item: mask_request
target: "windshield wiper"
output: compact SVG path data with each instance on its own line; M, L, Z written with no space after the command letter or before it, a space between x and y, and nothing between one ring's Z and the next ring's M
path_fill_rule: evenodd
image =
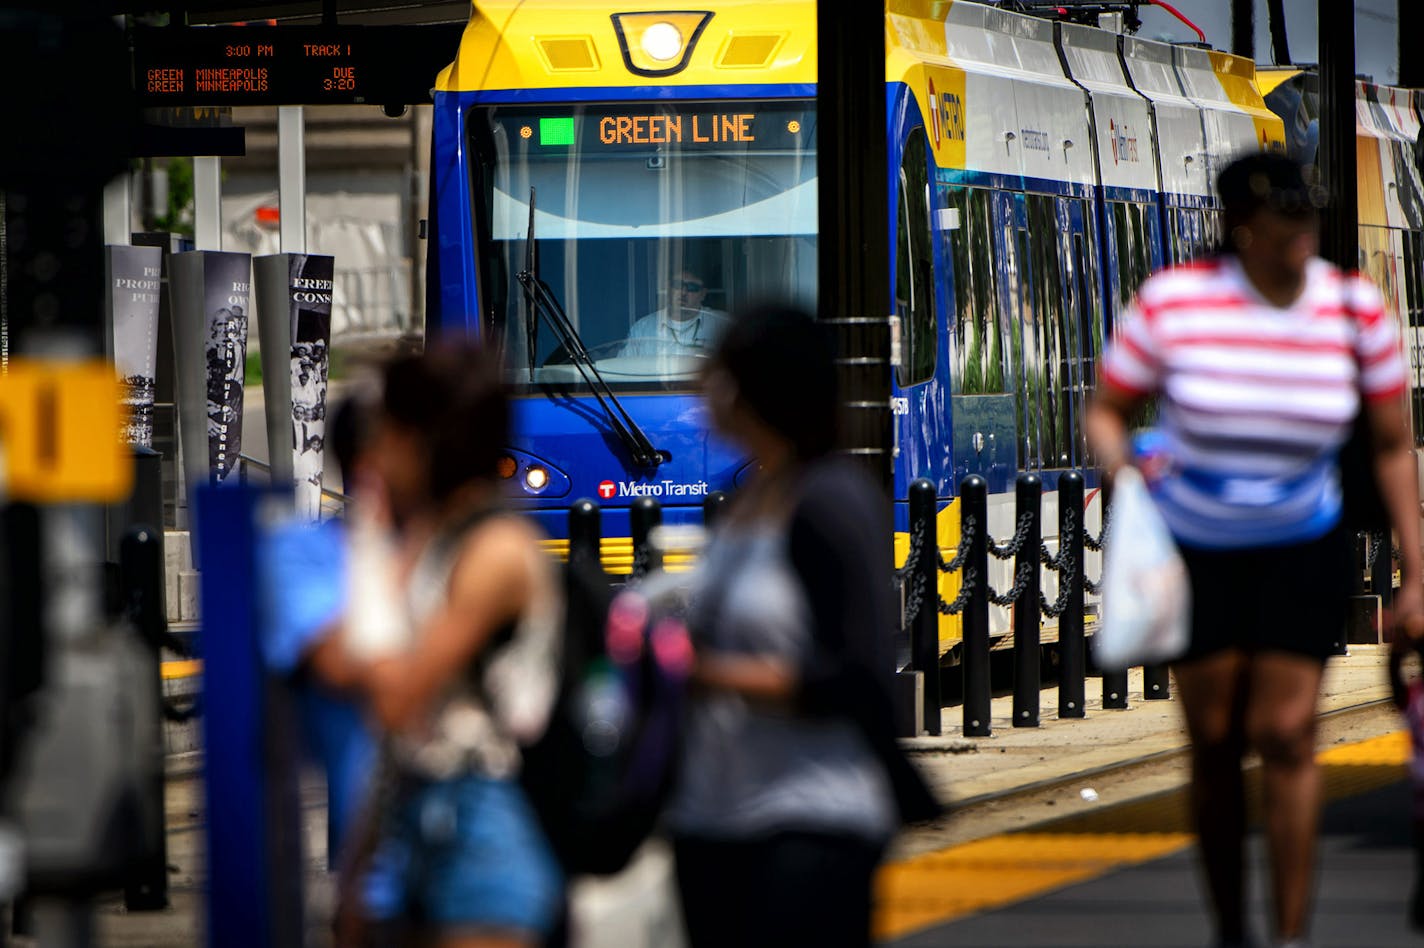
M523 288L530 315L526 322L526 338L530 379L534 377L537 342L537 324L541 316L547 321L602 409L606 419L637 465L655 469L664 459L641 428L623 406L599 372L580 335L568 317L553 291L538 275L538 257L535 248L535 189L530 187L530 211L526 244L526 268L516 275Z

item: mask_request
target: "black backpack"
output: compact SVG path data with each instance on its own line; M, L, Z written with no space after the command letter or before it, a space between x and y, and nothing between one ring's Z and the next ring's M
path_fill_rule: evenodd
M625 590L615 595L598 562L577 557L562 570L566 609L561 679L545 735L524 750L522 784L566 874L606 875L622 870L651 833L671 789L677 757L682 700L691 663L691 648L683 623L673 618L654 619L648 604L636 591Z

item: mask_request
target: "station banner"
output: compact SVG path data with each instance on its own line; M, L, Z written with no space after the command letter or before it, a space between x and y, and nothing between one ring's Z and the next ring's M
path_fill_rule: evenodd
M264 404L274 483L293 483L297 516L313 520L319 519L324 468L324 443L327 406L334 264L332 256L308 254L277 254L258 258L254 261L264 386ZM278 447L290 444L290 454Z
M251 258L248 254L205 251L173 254L170 277L181 444L185 476L189 484L208 482L221 483L238 469L242 438L245 363L251 303Z
M122 401L125 409L124 440L134 446L152 449L156 382L157 345L161 292L162 251L157 247L107 246L105 252L107 299L106 327L108 349L122 386Z

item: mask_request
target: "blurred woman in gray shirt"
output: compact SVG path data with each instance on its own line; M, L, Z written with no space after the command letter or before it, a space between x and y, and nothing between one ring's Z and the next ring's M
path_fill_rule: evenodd
M681 775L670 809L678 878L690 942L698 946L869 945L873 872L900 822L928 818L939 812L932 795L896 746L888 691L892 619L887 503L856 469L832 459L837 399L832 350L821 326L799 311L768 306L735 316L704 375L705 397L716 430L755 456L760 467L712 538L696 577L690 624L697 652Z

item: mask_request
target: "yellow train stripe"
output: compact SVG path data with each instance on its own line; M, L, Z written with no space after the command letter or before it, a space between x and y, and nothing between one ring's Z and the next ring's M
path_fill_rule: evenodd
M1176 853L1192 843L1185 788L1112 807L1100 808L1050 824L1047 829L1002 834L887 864L876 881L875 938L889 940L977 913L997 909L1127 867ZM1324 778L1324 795L1327 802L1385 787L1403 777L1410 751L1407 733L1399 732L1331 748L1316 755ZM1257 772L1248 781L1248 802L1253 810L1259 807L1260 790Z
M202 660L173 660L161 662L161 676L163 680L174 680L200 676L202 671Z
M611 575L627 575L632 571L634 557L631 538L623 537L602 538L600 548L600 559L604 570ZM695 554L672 551L664 554L664 569L669 572L684 572L690 570L696 562ZM561 562L567 562L569 543L568 539L542 539L540 543L544 551Z

